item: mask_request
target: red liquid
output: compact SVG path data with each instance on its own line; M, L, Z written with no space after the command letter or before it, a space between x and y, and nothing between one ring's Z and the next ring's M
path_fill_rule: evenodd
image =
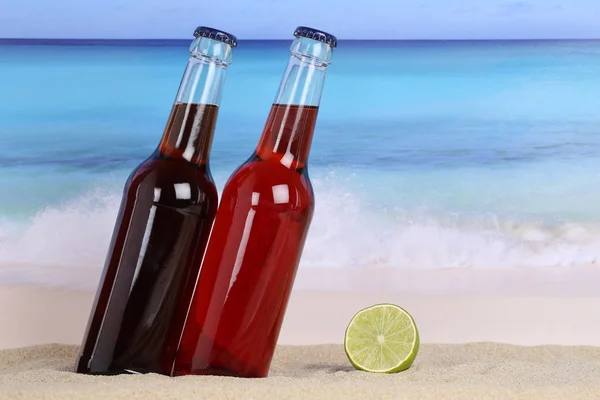
M156 152L132 172L127 182L101 282L76 367L76 372L93 373L151 372L170 374L186 311L178 308L182 303L190 302L200 261L195 258L203 254L217 207L217 192L207 162L219 107L213 105L175 104L161 142Z
M232 175L225 186L182 337L175 364L174 374L212 374L245 377L267 377L314 208L314 197L312 187L305 167L318 111L318 107L274 105L255 154Z

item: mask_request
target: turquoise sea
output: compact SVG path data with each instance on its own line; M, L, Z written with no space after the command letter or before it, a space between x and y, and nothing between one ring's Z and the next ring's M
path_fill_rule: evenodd
M483 268L561 267L600 262L600 41L382 41L341 41L330 65L309 165L318 203L302 260L302 267ZM189 41L28 41L0 40L0 281L25 279L29 267L101 268L114 223L124 181L131 170L153 151L159 140L187 60ZM258 139L287 62L289 41L241 41L229 70L213 148L211 165L219 189L236 166L250 155Z

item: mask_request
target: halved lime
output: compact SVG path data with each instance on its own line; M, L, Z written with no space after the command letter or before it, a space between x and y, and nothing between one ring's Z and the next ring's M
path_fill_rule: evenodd
M414 320L410 314L400 307L392 304L377 304L359 311L351 320L345 332L344 348L347 356L354 367L368 372L387 373L395 373L408 369L412 364L419 350L419 334Z

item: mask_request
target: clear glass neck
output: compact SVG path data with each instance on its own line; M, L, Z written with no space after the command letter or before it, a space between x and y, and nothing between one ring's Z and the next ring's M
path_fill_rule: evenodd
M291 43L290 50L291 55L278 92L275 100L275 104L291 104L300 105L319 106L327 69L328 66L331 62L333 50L331 46L316 40L305 38L297 38Z
M300 172L307 165L322 92L327 68L331 61L332 55L332 48L328 45L312 39L302 38L296 38L290 48L291 55L279 90L264 128L256 153L262 160L276 162L288 168Z
M220 106L222 90L225 79L227 68L231 63L232 59L232 48L228 44L208 38L201 37L195 39L189 47L190 57L179 88L176 98L176 103L184 103L207 104Z
M209 157L223 88L227 69L232 59L232 48L227 44L208 38L196 38L190 46L190 56L175 101L161 141L158 150L161 156L173 159L182 159L199 166L208 165Z

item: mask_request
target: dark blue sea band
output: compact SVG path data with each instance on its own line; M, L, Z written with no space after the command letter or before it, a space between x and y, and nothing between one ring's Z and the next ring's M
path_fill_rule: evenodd
M319 41L327 44L332 47L337 47L337 38L333 35L326 32L317 30L309 27L300 26L295 29L294 36L307 38Z
M229 33L225 32L213 28L202 26L198 26L194 32L194 35L196 38L201 37L208 38L222 42L227 44L233 47L237 47L237 38L233 35Z

